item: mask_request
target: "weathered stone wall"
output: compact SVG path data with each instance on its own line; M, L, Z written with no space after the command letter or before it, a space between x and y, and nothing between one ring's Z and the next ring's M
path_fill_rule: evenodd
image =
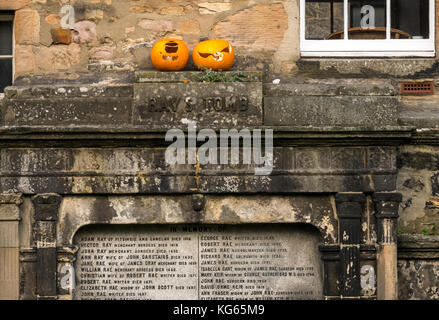
M399 152L398 163L399 172L397 182L397 188L404 196L400 206L400 215L398 227L398 273L399 299L439 299L439 200L439 148L435 145L407 145L401 147Z
M398 241L399 241L398 254L398 273L399 299L414 299L418 300L439 299L439 237L430 235L400 235Z
M238 57L237 66L260 70L266 69L290 71L298 57L298 1L217 1L211 2L203 0L196 1L94 0L74 0L67 2L75 8L75 27L71 34L71 40L64 44L56 44L60 33L51 34L51 29L59 28L62 17L60 10L66 2L53 0L41 1L4 1L0 2L0 10L15 10L15 25L16 55L15 76L68 71L70 73L100 69L123 70L132 70L136 68L151 68L149 57L150 50L155 41L164 37L173 37L183 39L191 49L201 40L223 38L229 40L234 47ZM193 69L191 62L187 68Z
M399 232L413 234L439 235L439 149L437 146L404 146L400 148L399 161L399 170L397 183L397 187L403 195L403 199L401 206L399 224Z

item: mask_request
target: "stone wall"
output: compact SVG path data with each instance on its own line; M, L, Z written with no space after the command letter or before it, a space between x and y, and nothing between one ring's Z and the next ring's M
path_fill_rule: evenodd
M401 206L399 225L399 232L403 233L433 235L439 235L439 148L436 146L405 146L400 149L399 161L398 188L403 194L403 199Z
M231 42L237 54L239 68L258 70L268 69L290 71L293 62L298 59L298 2L260 0L256 1L190 1L170 0L166 1L124 0L74 0L67 2L75 7L75 26L69 40L60 40L61 7L65 2L52 0L42 1L31 0L13 1L2 0L0 4L0 10L16 10L15 19L16 58L15 76L61 72L84 72L93 69L129 70L151 68L149 57L150 50L155 41L164 37L173 37L183 39L191 49L201 40L224 38ZM194 69L193 65L189 64L187 69ZM288 22L296 20L297 24L292 24Z
M439 148L435 145L408 145L400 148L398 165L399 171L397 182L397 187L404 197L400 206L400 215L398 227L398 269L399 299L439 299L439 183Z

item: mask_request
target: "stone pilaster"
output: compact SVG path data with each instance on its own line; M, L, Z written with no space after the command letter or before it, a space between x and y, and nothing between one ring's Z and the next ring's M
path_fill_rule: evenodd
M20 214L19 207L22 202L22 198L21 194L0 194L0 279L0 300L17 300L19 297L19 228Z
M361 289L360 286L360 254L361 232L361 220L364 210L366 198L363 193L338 193L335 197L339 222L340 254L340 294L341 298L359 298Z
M57 260L56 237L56 225L58 218L58 211L62 199L61 196L54 194L41 194L32 198L35 210L36 228L37 252L37 297L40 299L55 299L57 296Z
M397 284L397 223L399 203L402 201L402 195L398 193L374 193L373 200L375 208L375 214L377 221L378 254L377 257L377 275L378 279L377 286L377 298L380 300L394 300L398 299Z
M57 249L57 269L58 275L57 279L58 287L58 295L59 299L68 300L72 300L76 283L75 278L74 263L76 259L76 254L79 248L80 247L74 246L70 247L63 247Z

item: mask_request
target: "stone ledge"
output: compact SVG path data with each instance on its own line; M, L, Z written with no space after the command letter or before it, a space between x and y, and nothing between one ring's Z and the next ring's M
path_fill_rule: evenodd
M332 97L318 96L284 96L280 97L264 97L264 124L276 126L280 125L303 126L339 126L343 127L352 126L396 125L398 118L398 102L396 97L388 96L368 96L364 97L348 96L336 96Z
M199 71L186 71L172 72L150 71L135 71L135 82L140 83L174 83L201 82L197 79L204 73ZM223 73L229 76L233 76L235 74L240 73L244 75L244 78L242 82L262 82L262 72L242 71L237 70L235 71L224 71Z
M93 97L97 98L104 97L132 97L133 93L133 85L110 85L106 86L85 84L71 85L73 84L66 84L64 85L44 85L22 86L10 86L5 89L5 99L34 99L38 97L40 100L52 98L76 98Z
M267 96L393 96L398 94L399 90L398 86L391 81L387 80L380 80L370 79L366 80L352 79L323 79L315 81L309 79L304 83L294 83L264 84L264 95Z
M131 123L131 110L132 98L111 97L75 98L60 98L40 99L19 99L5 100L3 104L2 116L2 120L5 125L19 126L22 125L50 125L59 127L61 126L84 125L96 125L111 126Z
M422 105L411 105L403 104L399 107L400 111L400 115L398 121L398 123L402 125L415 126L419 128L439 128L439 106L437 105L426 104Z
M320 78L331 77L369 77L392 78L409 78L416 79L430 77L439 73L439 61L433 58L398 59L356 58L348 59L326 58L302 58L297 63L300 72L309 75Z
M439 259L439 236L425 235L416 235L404 234L398 236L398 259Z

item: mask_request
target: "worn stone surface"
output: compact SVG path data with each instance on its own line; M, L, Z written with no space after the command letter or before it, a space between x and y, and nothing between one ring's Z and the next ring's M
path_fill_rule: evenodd
M398 273L399 299L404 300L426 300L439 299L439 285L438 281L439 277L439 263L436 261L414 260L399 260L398 265Z
M83 44L86 43L97 41L96 26L97 25L93 22L89 21L80 21L75 24L75 28L74 29L72 38L74 42Z
M34 45L38 44L40 39L40 17L37 11L28 9L23 9L17 11L15 15L14 23L15 35L15 40L17 44L21 44Z
M398 275L399 299L420 300L424 300L439 299L439 236L413 235L403 234L398 237Z
M221 12L230 10L232 7L232 3L228 2L203 2L198 4L200 14L215 14Z
M171 165L166 163L164 157L165 149L162 147L124 148L115 149L83 148L70 149L66 148L43 148L32 150L23 148L1 149L4 174L0 181L3 191L14 190L28 194L54 192L62 194L68 193L85 194L119 193L123 194L143 192L152 193L188 193L197 191L201 193L252 193L265 192L284 193L299 192L390 191L395 190L396 176L394 150L390 148L323 148L317 152L309 148L274 148L274 172L269 176L254 176L255 168L263 166L242 164L242 159L238 165L222 165L221 173L217 171L217 165L212 164L196 166L191 164ZM44 178L37 176L44 174Z
M71 45L55 45L48 47L38 47L33 49L36 58L35 59L35 64L37 69L45 71L64 70L72 69L80 63L81 50L79 46L74 43L69 44Z
M434 235L438 233L439 217L439 198L436 192L437 188L437 173L439 169L439 149L435 146L405 146L400 149L398 159L398 164L399 170L398 174L397 187L403 195L403 200L401 204L401 209L399 221L399 226L400 232L430 235Z
M346 96L329 97L319 96L286 96L282 97L264 97L264 125L271 125L296 126L323 126L327 125L336 126L348 126L389 125L396 125L398 119L397 115L398 111L396 98L380 96L375 97L371 96L364 97Z
M23 100L17 99L5 101L3 121L6 126L21 126L32 125L36 126L47 125L57 126L64 125L96 125L100 123L106 123L112 125L122 125L130 122L131 104L132 98L117 98L110 97L106 98L72 98L68 100L61 98L39 99L27 99ZM64 90L63 88L58 88L59 93Z
M257 5L241 11L218 23L213 28L213 33L215 38L220 39L228 39L232 45L236 47L237 53L245 55L252 51L274 51L278 49L288 26L287 17L283 4L279 4L261 5Z
M236 224L248 224L250 219L253 223L308 223L314 225L319 231L324 242L329 244L337 242L338 236L337 221L331 203L331 197L299 196L288 197L284 196L251 196L247 198L240 196L206 196L206 208L201 212L196 211L192 208L191 197L182 195L176 196L172 195L168 196L148 196L72 197L65 197L61 206L57 230L58 244L64 246L71 246L74 235L80 227L91 223L116 224L138 223L143 224L174 224L187 223L191 224L202 223L213 224L217 223ZM270 210L263 210L267 205Z
M196 121L199 127L218 128L227 128L239 126L256 126L262 124L262 83L193 83L153 84L142 83L134 85L134 120L135 124L147 125L152 128L164 128L187 127L183 120Z
M28 4L29 2L29 0L0 0L0 9L3 10L17 10L22 8Z
M178 83L199 82L203 75L203 72L197 71L171 72L149 71L135 71L135 81L138 83ZM232 77L236 74L243 74L242 82L262 82L262 72L253 71L255 72L247 71L224 71L224 76Z
M302 58L297 63L300 71L306 74L318 77L351 77L349 76L362 77L407 78L425 78L437 73L437 62L433 59L335 59L313 58Z
M401 125L411 126L415 126L419 128L439 128L439 109L437 104L412 105L402 104L400 108L400 115L398 121Z
M393 82L388 80L370 79L365 80L355 79L338 79L328 78L326 79L306 79L301 82L294 82L290 81L286 83L273 84L269 83L264 83L264 95L269 96L345 96L392 96L397 95L398 91Z

